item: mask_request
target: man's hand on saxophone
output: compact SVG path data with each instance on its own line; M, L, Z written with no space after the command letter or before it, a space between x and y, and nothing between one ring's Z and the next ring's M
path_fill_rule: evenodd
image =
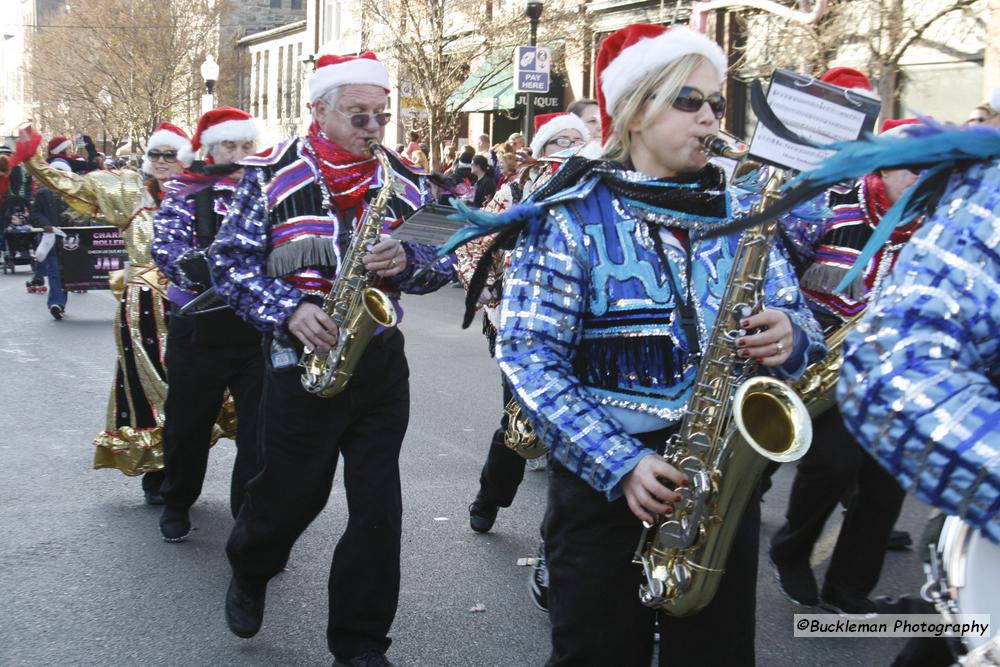
M328 352L338 341L338 328L331 318L320 306L304 300L292 314L288 322L288 330L303 343L307 352L317 349L324 353Z
M404 271L407 265L407 256L400 240L384 237L379 243L373 245L362 259L365 269L372 271L382 277L391 277Z
M742 335L736 340L742 357L751 357L762 365L771 367L780 366L791 356L794 347L793 330L789 316L780 310L767 309L748 317L741 322L744 331L761 330L753 335Z
M650 525L655 521L654 515L670 514L673 510L672 503L680 501L681 496L664 483L670 482L677 486L688 485L687 477L657 454L652 453L643 457L633 469L623 480L623 491L630 509L637 518Z

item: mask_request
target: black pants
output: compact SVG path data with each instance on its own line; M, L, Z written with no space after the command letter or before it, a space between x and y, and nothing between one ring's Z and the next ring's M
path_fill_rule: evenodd
M384 652L390 644L388 635L397 607L400 581L401 497L398 457L409 419L409 376L402 333L392 329L371 340L346 390L333 398L321 398L304 391L297 367L286 371L267 370L262 405L262 470L248 485L245 500L226 548L235 575L263 583L284 569L294 542L327 504L339 458L343 456L349 523L334 552L330 571L328 645L335 657L345 660L370 650Z
M503 443L509 417L503 410L499 428L493 434L486 461L481 472L479 492L477 498L485 502L502 507L510 507L525 473L526 460ZM505 379L502 379L504 409L512 397L512 393Z
M808 560L825 523L851 485L856 483L856 492L851 496L822 590L824 594L836 593L863 598L869 595L878 582L890 533L900 511L905 494L898 482L858 445L844 426L839 411L834 407L815 420L813 430L814 436L810 449L799 463L790 496L785 525L772 537L771 558L780 565Z
M230 501L232 514L236 516L242 503L245 485L257 473L257 423L263 379L263 356L259 344L210 347L199 345L193 340L194 325L191 317L171 316L165 361L168 385L166 402L163 444L165 479L161 489L166 505L180 509L188 509L200 495L207 467L210 438L228 388L234 401L237 419L236 447L237 453L231 477Z
M547 666L597 666L648 667L652 658L654 625L659 617L661 636L659 658L660 666L751 667L754 663L755 602L760 516L759 499L755 493L742 517L727 518L740 523L719 589L713 601L698 614L684 618L667 617L645 606L639 601L639 587L643 577L639 566L631 562L643 527L628 508L624 497L611 502L555 460L550 465L548 506L545 518L546 554L549 571L549 612L552 625L552 651ZM650 447L659 446L666 439L663 431L638 437Z

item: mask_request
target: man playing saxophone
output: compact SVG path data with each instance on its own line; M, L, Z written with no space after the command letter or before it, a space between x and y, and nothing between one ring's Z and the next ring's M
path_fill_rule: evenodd
M436 259L434 247L384 237L367 248L352 243L353 236L382 223L382 210L368 216L373 200L383 204L386 232L424 202L424 183L393 154L372 155L371 141L381 142L387 122L389 79L385 66L371 52L356 56L323 56L308 84L314 119L308 134L275 147L267 153L244 161L245 171L227 217L210 251L213 284L236 313L265 333L265 376L260 418L261 472L248 484L243 505L226 548L234 572L226 598L226 618L232 632L246 639L256 634L262 622L267 581L284 568L294 542L326 504L341 453L345 461L344 479L350 511L347 528L335 550L329 583L330 615L326 639L338 665L384 665L400 586L401 495L398 459L409 416L408 370L401 333L392 325L375 330L344 390L330 398L305 391L298 362L303 353L324 354L339 341L337 327L321 303L349 266L355 273L359 266L379 276L374 285L387 294L397 312L399 292L425 293L452 281L455 273L449 258L414 277L416 270ZM395 188L392 198L377 197L384 187Z
M605 38L597 58L598 94L605 140L603 161L572 159L536 194L513 255L504 290L497 346L500 365L533 427L553 453L544 533L550 575L549 608L553 630L549 665L649 665L657 612L641 603L637 593L644 576L632 560L644 523L673 513L690 478L657 454L685 412L709 338L720 309L738 243L738 234L707 240L705 233L729 220L741 207L730 194L721 171L708 163L703 142L717 131L726 106L719 89L728 64L720 47L684 27L631 25ZM719 589L709 605L691 618L660 617L660 665L752 665L754 661L754 616L760 505L751 498L743 515L723 518L738 526ZM781 252L765 247L764 310L739 314L731 348L740 359L755 359L780 377L794 376L825 350L820 331L799 293L795 277Z

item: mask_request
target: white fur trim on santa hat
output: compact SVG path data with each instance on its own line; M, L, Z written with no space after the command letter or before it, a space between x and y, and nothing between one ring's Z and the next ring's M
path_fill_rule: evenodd
M69 150L73 145L71 141L67 139L51 150L50 153L52 155L57 155L65 152Z
M389 92L390 86L388 71L380 61L361 57L347 61L320 67L310 76L309 83L310 102L314 102L331 89L338 86L351 84L368 85L377 85Z
M258 136L258 127L253 119L225 121L212 126L203 131L200 136L201 145L207 146L225 141L247 141L256 140Z
M192 150L190 141L173 132L164 129L156 131L151 135L147 143L146 154L152 149L159 146L167 146L176 150L178 155L178 160L186 167L190 166L193 161L195 156ZM152 175L152 162L146 157L143 162L142 169L145 174Z
M581 119L573 113L566 113L553 119L541 126L531 141L530 147L532 154L536 158L540 157L546 143L561 131L572 129L580 132L584 141L588 141L590 137L588 129Z
M720 80L725 78L728 62L725 54L719 45L704 35L682 26L675 25L656 37L641 39L623 50L607 66L601 74L601 84L608 112L612 111L621 97L638 82L683 56L693 54L704 56L717 70Z

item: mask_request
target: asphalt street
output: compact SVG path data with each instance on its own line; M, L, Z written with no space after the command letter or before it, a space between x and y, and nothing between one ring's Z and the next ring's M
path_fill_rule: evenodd
M256 639L241 640L227 632L222 603L230 572L222 548L232 523L228 507L228 477L235 449L224 440L213 451L203 495L191 514L196 531L185 544L164 544L157 529L158 509L144 504L138 480L110 470L92 470L91 438L102 429L114 363L112 317L115 305L109 291L70 295L66 318L58 323L48 315L43 295L25 293L23 269L14 276L0 276L0 588L0 666L58 665L279 666L330 665L326 647L327 581L332 550L346 523L344 492L338 479L328 506L297 543L287 570L269 586L264 625ZM480 468L500 413L499 373L477 328L459 329L462 291L448 287L436 294L405 298L404 329L411 372L412 415L401 458L404 503L402 592L389 655L396 664L441 667L542 665L548 653L548 619L530 603L527 567L518 567L517 558L534 555L545 496L546 474L528 472L512 509L502 510L493 532L480 536L469 529L467 507L476 492ZM781 524L794 468L780 469L763 506L761 568L758 584L757 660L763 667L889 665L902 639L794 639L791 615L799 611L778 590L766 561L766 543ZM890 552L876 595L916 592L923 579L916 553ZM830 521L814 556L818 573L825 571L841 520L838 512ZM908 498L898 525L917 536L923 528L927 508ZM726 641L726 627L718 627L718 641Z

